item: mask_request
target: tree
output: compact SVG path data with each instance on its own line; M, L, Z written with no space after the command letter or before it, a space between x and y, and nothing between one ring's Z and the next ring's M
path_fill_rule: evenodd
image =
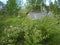
M17 8L16 0L8 0L7 5L7 11L8 15L10 15L14 14Z
M33 10L37 10L42 11L42 9L44 4L43 0L28 0L29 5L33 7L32 8Z
M58 1L55 0L55 1L54 5L52 2L50 5L50 9L49 10L55 14L60 14L60 9L58 3L59 5Z

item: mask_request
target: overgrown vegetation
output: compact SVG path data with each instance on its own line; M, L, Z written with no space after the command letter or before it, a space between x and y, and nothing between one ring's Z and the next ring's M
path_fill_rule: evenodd
M27 5L24 6L26 7L22 6L24 7L19 6L21 7L17 6L16 1L17 0L8 0L7 5L3 8L0 10L0 45L60 45L60 8L58 8L56 1L55 2L54 6L52 2L50 5L51 6L46 6L42 0L38 0L36 3L35 0L27 0ZM44 6L46 10L44 10L48 12L46 12L47 14L47 15L41 19L36 20L32 20L28 18L27 14L29 14L29 12L33 10L33 11L37 11L37 10L41 12L42 14L44 11L43 10ZM51 11L52 15L53 16L48 16L49 11ZM21 2L20 0L20 5L22 5ZM38 13L37 14L38 16Z
M56 18L52 17L46 17L41 20L31 20L26 17L21 18L15 17L10 18L12 17L8 18L9 19L5 18L3 18L5 19L0 22L0 28L1 26L0 31L1 31L0 36L0 44L3 45L55 45L53 44L57 45L55 44L60 44L59 41L60 43L59 39L60 41L60 35L59 37L60 33L60 27L59 29L60 25L59 23L58 25L58 22Z

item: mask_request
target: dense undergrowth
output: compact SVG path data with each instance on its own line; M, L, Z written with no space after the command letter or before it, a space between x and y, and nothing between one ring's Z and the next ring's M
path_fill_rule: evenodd
M43 19L39 20L31 20L26 17L21 18L15 17L11 17L5 16L7 17L0 16L0 45L60 45L60 24L58 22L57 18L53 17L44 17Z

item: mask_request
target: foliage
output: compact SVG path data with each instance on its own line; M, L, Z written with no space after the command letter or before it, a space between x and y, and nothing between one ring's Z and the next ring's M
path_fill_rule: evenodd
M35 3L35 0L28 0L29 1L29 5L26 5L26 8L25 9L22 9L20 10L20 9L17 9L16 0L8 0L7 7L8 10L7 10L8 12L7 12L9 15L13 15L13 16L8 16L7 15L5 16L5 15L0 14L0 45L59 45L60 44L60 16L59 15L60 15L60 9L57 7L57 5L54 4L54 5L51 3L51 5L50 6L46 6L47 11L50 11L54 13L54 15L56 15L55 17L53 15L48 17L48 16L46 16L40 20L31 20L31 19L29 19L26 14L28 14L31 10L36 10L36 9L38 10L41 9L42 12L43 6L45 6L44 3L41 0L39 0ZM17 12L19 13L19 16L21 16L21 17L16 17L16 16L14 16L14 13L15 15L18 15L18 14L15 14L15 13L17 13ZM43 4L39 7L39 5L36 4ZM2 11L0 11L0 13L2 13ZM34 5L34 2L36 5ZM56 14L59 14L59 15L56 15ZM21 7L20 7L21 8ZM18 10L19 10L19 11Z
M16 1L17 0L8 0L7 5L7 11L8 15L12 15L12 14L16 13L17 6Z
M43 0L27 0L29 4L29 7L31 5L33 10L37 10L41 11L42 10Z
M42 45L42 44L47 44L50 45L50 44L53 45L53 44L58 44L58 42L56 42L56 41L59 41L60 38L58 38L56 36L58 36L59 37L59 35L56 35L56 34L60 34L60 33L57 33L60 32L59 29L60 29L58 24L57 24L58 21L57 21L57 19L55 19L54 17L45 17L45 18L43 18L42 20L31 20L27 18L28 17L18 18L18 17L14 17L12 18L11 17L7 19L7 18L5 18L0 22L1 24L0 25L2 25L2 26L0 26L0 27L2 27L1 30L3 31L0 33L1 34L1 37L0 37L0 43L1 45L8 45L11 44L11 45L15 45L15 44L17 45L18 44L18 45ZM58 31L56 32L56 30ZM5 27L3 28L3 27ZM2 22L3 22L3 23ZM56 37L56 38L55 37ZM54 41L55 40L55 41Z

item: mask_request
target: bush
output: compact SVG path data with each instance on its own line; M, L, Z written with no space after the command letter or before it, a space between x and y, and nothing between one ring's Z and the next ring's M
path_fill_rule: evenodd
M31 20L26 17L20 18L15 17L13 18L9 18L4 21L5 27L3 24L4 28L4 29L0 38L0 44L3 45L10 45L8 44L13 45L44 45L45 44L49 45L52 44L50 45L57 43L53 41L57 38L54 38L55 34L57 34L55 30L60 30L58 29L57 20L53 17L46 17L41 20ZM54 43L53 44L53 42L54 42Z

